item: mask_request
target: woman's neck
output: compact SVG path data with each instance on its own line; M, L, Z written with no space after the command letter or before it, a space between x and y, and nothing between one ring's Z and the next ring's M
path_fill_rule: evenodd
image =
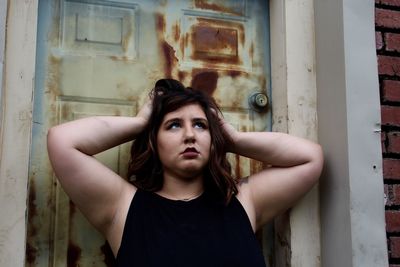
M203 178L202 176L195 178L186 179L178 178L164 174L164 178L163 185L162 189L156 193L168 199L177 200L182 200L187 201L196 198L202 194L204 190Z

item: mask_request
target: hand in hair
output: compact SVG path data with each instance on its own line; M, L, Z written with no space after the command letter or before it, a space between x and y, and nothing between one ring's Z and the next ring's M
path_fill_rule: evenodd
M145 103L139 111L136 116L137 118L142 120L143 124L143 125L147 125L151 114L153 109L152 104L152 97L150 96L146 103Z
M223 135L224 135L226 141L227 141L225 146L227 152L233 152L232 149L236 141L238 133L237 129L224 119L223 115L219 112L218 112L213 109L210 110L217 116L219 120L219 124L223 131Z

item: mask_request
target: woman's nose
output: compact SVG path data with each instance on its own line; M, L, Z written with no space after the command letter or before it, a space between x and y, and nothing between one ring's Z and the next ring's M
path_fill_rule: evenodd
M184 130L184 136L185 142L193 142L195 141L195 137L193 129L190 125L190 127L186 126Z

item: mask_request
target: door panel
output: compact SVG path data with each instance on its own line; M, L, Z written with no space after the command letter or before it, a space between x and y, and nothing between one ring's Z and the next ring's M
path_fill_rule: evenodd
M54 176L47 157L46 144L47 130L53 125L83 117L101 115L115 115L134 116L146 98L155 81L161 78L170 77L180 80L183 84L203 90L212 95L220 106L226 119L241 131L263 131L271 128L269 107L258 109L249 104L249 99L255 92L269 96L269 57L266 1L208 1L204 0L180 1L144 1L68 0L46 1L39 1L39 10L34 119L30 168L27 255L26 266L112 266L113 257L104 240L90 225L65 194ZM95 156L101 161L124 178L126 172L130 144L125 144ZM261 168L260 164L243 157L229 155L235 177L247 176Z

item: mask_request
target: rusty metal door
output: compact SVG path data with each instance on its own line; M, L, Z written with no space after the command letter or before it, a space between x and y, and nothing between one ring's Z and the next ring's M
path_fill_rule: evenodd
M103 238L93 229L64 193L54 176L47 157L46 144L46 133L51 126L81 117L97 115L119 115L134 116L157 79L171 77L182 81L185 85L204 90L213 95L221 107L227 120L241 131L262 131L270 129L271 123L268 101L270 80L269 71L268 18L267 0L234 0L230 1L206 0L175 1L171 0L146 1L118 0L44 0L39 2L38 36L34 104L34 123L30 163L28 225L26 266L112 266L113 257ZM130 144L126 144L95 156L123 177L126 171ZM245 158L230 156L236 176L245 176L259 169L258 164Z

